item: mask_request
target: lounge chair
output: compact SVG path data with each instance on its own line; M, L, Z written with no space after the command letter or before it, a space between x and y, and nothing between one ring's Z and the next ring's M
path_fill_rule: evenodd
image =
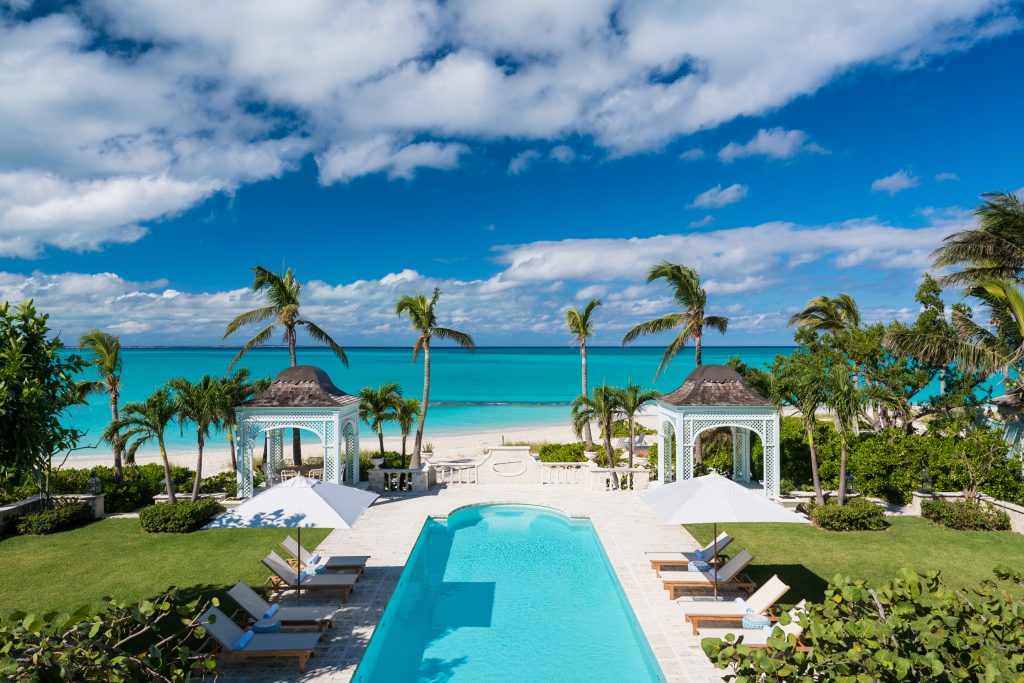
M680 552L667 552L661 551L647 552L646 556L652 567L660 577L661 568L669 566L687 566L691 561L700 560L712 563L715 553L715 543L713 542L701 548L692 551ZM722 532L717 538L717 548L718 554L731 543L733 539L728 533Z
M334 573L328 574L307 574L303 571L300 583L299 578L300 574L272 550L262 561L275 575L268 578L267 584L270 590L281 591L299 589L304 591L317 592L336 590L340 592L343 603L351 591L357 578L355 574Z
M732 634L743 637L743 645L754 648L767 648L767 640L771 635L775 628L779 628L787 636L794 635L799 643L802 634L802 627L798 620L798 615L804 611L805 601L800 601L789 613L792 621L786 625L772 624L772 628L764 629L720 628L703 628L699 630L699 635L703 638L716 638L724 640L727 634ZM809 647L798 645L797 649L803 651L809 650Z
M290 534L280 545L283 549L297 559L301 566L300 568L305 568L309 565L326 566L326 571L335 571L350 572L361 575L370 556L320 556L316 553L310 553L296 541Z
M298 657L300 673L305 673L306 661L312 655L321 635L317 632L301 633L255 633L251 631L244 631L228 618L222 611L215 607L212 607L200 617L200 622L219 647L218 657L226 658L245 657Z
M742 550L720 568L713 568L707 572L675 571L662 572L661 577L664 587L670 593L670 597L675 598L675 589L679 588L686 589L698 588L705 589L713 589L717 583L718 589L741 589L751 593L757 586L749 577L741 573L752 560L752 556L745 550Z
M336 608L329 606L292 606L272 605L265 600L244 582L238 582L227 594L250 616L253 621L258 621L264 618L272 618L280 621L283 627L311 625L317 627L322 634L332 623Z
M691 622L693 629L693 634L697 635L701 621L739 621L748 613L765 614L790 588L781 581L777 575L773 576L745 600L741 599L734 601L717 602L699 601L678 601L682 608L685 620Z

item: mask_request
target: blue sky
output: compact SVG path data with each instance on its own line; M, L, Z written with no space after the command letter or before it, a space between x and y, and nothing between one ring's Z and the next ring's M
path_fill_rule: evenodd
M969 225L981 191L1021 189L1024 144L1017 132L1024 93L1012 85L1024 54L1019 3L949 0L896 7L864 0L824 11L813 3L791 3L785 12L741 4L590 2L498 4L404 0L387 5L311 3L282 12L276 3L182 3L172 11L154 0L121 3L88 0L56 11L21 0L0 7L0 293L7 300L34 297L68 336L94 325L120 333L127 344L218 344L226 321L257 302L246 291L252 265L294 268L305 285L306 311L344 344L404 344L410 335L390 310L398 294L441 287L444 321L470 331L483 344L565 344L562 310L602 297L597 343L616 343L632 324L669 310L664 288L643 283L646 267L663 258L695 266L707 282L711 309L733 319L730 333L707 343L771 345L791 340L784 320L812 295L850 292L873 321L914 316L913 291L942 237Z

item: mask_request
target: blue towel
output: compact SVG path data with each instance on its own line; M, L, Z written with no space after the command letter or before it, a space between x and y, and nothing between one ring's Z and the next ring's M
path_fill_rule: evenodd
M694 554L698 559L702 560L706 560L705 556L702 550L698 549L694 551Z
M267 610L263 613L262 617L265 619L270 619L278 612L280 608L280 604L274 604Z
M252 630L248 630L242 635L236 643L233 648L235 651L243 649L254 637L254 633Z
M708 573L712 578L716 578L717 575L716 568L711 568L708 572Z
M303 570L299 575L296 584L300 583L299 582L307 580L311 576L316 573L308 570Z
M315 553L310 556L308 564L318 564L320 561L321 557L319 553Z

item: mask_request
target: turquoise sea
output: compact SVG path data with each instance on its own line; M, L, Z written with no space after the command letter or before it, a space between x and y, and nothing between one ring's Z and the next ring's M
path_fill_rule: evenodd
M427 423L428 433L438 434L509 429L568 422L569 404L580 390L580 360L577 348L511 348L487 347L472 352L451 348L432 349L431 405ZM409 348L348 348L349 368L323 348L299 348L298 363L319 366L346 392L356 393L363 387L398 381L407 397L419 397L422 389L422 358L413 366ZM224 375L237 348L124 348L122 403L141 399L173 377L197 378L204 374ZM655 382L654 375L663 352L662 347L588 347L589 384L635 382L665 392L677 387L694 367L693 348L685 349ZM777 354L789 354L794 347L721 347L704 347L703 363L723 363L736 355L752 366L769 365ZM88 405L74 409L70 422L88 433L83 445L98 443L100 433L110 418L106 395L91 397ZM287 351L281 347L252 350L239 362L256 376L274 376L288 365ZM195 445L194 433L173 428L169 435L169 447L178 450ZM93 455L98 451L86 449L80 455ZM210 446L224 445L214 438Z

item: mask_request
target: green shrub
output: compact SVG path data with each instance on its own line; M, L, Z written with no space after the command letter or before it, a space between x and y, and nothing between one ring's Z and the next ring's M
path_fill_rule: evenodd
M787 478L780 479L780 496L784 497L788 497L793 491L798 490L797 486L792 480Z
M200 493L224 493L229 497L235 497L237 494L237 477L234 471L228 470L203 479L200 484ZM258 485L256 484L254 476L254 486Z
M56 471L51 475L51 490L55 493L85 493L87 480L94 474L101 479L105 496L104 503L105 510L110 513L131 512L151 504L153 497L165 491L163 465L156 463L150 463L145 465L125 467L121 481L115 481L113 467L95 467L89 470L81 469L67 469ZM194 472L187 467L171 467L172 480L176 491L190 491L194 478Z
M94 511L90 504L78 502L64 502L51 509L39 512L29 513L17 518L17 533L24 535L46 535L85 525L95 520Z
M586 460L584 454L585 448L585 444L581 442L576 443L558 444L545 444L541 446L538 455L540 462L582 462Z
M209 498L201 498L196 501L180 501L176 503L159 503L143 509L139 515L140 524L146 532L186 533L199 529L225 509L216 501Z
M977 501L935 499L922 501L921 506L922 516L943 526L957 530L1001 531L1010 529L1010 519L1007 513L988 504L982 504Z
M881 530L888 527L888 523L884 517L884 509L862 498L854 498L848 500L845 505L841 506L833 502L828 502L824 505L820 506L812 501L805 503L804 507L812 521L821 528L833 531Z

